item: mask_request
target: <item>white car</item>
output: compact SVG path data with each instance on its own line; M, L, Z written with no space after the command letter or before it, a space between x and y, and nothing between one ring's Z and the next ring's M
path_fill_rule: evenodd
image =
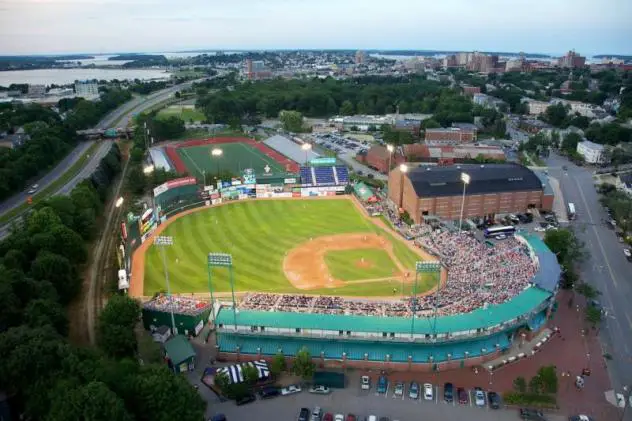
M311 387L309 391L310 393L319 394L327 394L331 393L331 391L328 387L321 385L316 385L312 387Z
M398 382L395 387L394 394L396 396L403 396L404 392L404 385L402 382Z
M370 380L369 376L362 376L361 381L361 389L364 390L370 390Z
M534 230L534 231L539 232L545 232L546 230L545 228L541 227L537 226L539 227L535 227Z
M336 414L334 418L334 421L344 421L344 415L342 414Z
M478 387L476 388L475 389L475 402L476 406L480 407L484 407L486 403L485 399L485 395L482 389Z
M433 400L433 385L428 383L425 383L424 386L424 399L429 401Z
M290 385L282 389L281 390L281 394L285 396L285 395L289 395L301 392L302 390L300 386L298 385Z

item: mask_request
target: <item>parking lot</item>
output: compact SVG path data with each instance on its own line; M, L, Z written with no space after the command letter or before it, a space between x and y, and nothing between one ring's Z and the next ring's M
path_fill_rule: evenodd
M269 421L284 420L297 420L300 408L308 408L311 412L315 406L322 408L323 413L340 414L354 414L359 421L364 421L367 416L387 417L392 421L444 420L449 421L506 421L519 419L517 409L491 409L487 403L482 407L477 407L474 402L473 390L467 390L469 402L464 405L457 402L447 403L443 400L443 385L433 385L433 400L425 400L423 396L423 384L421 384L421 393L419 399L409 399L407 383L403 396L394 396L395 382L389 382L386 393L377 394L374 381L370 390L361 390L358 382L354 382L344 389L334 389L330 395L317 395L308 393L304 390L300 393L288 396L281 396L268 400L259 400L244 406L236 406L232 401L210 406L211 414L224 413L228 420L246 420L256 414L257 420ZM547 415L546 419L550 421L563 421L565 417L558 415Z
M337 153L346 153L351 152L355 153L366 152L370 146L368 141L351 140L340 135L332 134L322 134L320 135L313 135L314 142L322 147L333 151Z

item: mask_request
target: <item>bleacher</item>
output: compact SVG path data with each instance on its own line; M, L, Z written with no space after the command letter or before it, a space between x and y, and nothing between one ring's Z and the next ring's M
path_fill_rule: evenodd
M316 180L316 185L323 186L331 185L335 185L336 183L333 171L333 167L312 167L315 175Z
M343 166L337 166L333 168L337 176L338 182L340 184L348 184L349 182L349 175L347 167Z
M301 167L300 169L301 183L305 185L313 185L314 183L312 176L311 169L310 167Z

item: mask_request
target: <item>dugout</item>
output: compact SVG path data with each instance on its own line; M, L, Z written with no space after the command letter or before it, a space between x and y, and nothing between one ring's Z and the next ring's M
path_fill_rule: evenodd
M330 388L345 388L346 382L345 375L342 373L334 372L316 371L313 376L313 383L316 385L322 385L326 386Z
M177 335L164 344L164 352L169 366L175 373L181 373L195 370L195 365L196 353L193 347L185 336L181 335Z
M173 309L176 332L173 334L182 334L186 335L197 336L200 332L209 318L211 309L210 303L189 298L173 296ZM158 296L152 300L143 304L142 315L143 324L145 329L154 332L161 326L172 326L170 310L171 300L166 296Z

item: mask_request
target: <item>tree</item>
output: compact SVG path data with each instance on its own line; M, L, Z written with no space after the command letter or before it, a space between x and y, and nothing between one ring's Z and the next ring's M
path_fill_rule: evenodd
M548 366L544 366L539 369L537 375L533 378L537 377L541 392L552 394L556 394L558 387L558 379L556 369L556 367L552 365Z
M354 107L350 100L345 100L342 104L340 108L340 114L342 115L349 116L354 114Z
M137 301L125 295L114 295L108 302L106 306L100 314L98 324L98 338L99 346L109 355L120 358L127 356L133 356L137 348L137 341L133 329L138 320L140 313L140 307Z
M286 360L284 355L280 353L277 353L273 358L270 365L270 370L272 374L276 377L280 375L281 373L287 369Z
M582 295L588 300L593 300L597 298L601 293L601 292L591 285L585 282L582 282L575 285L575 291L581 295Z
M309 379L313 376L315 365L311 359L311 355L309 351L306 347L304 347L297 352L293 365L293 370L296 375L300 376L304 379Z
M583 257L583 246L572 231L569 229L559 229L557 230L550 230L545 233L544 241L551 251L556 254L559 262L571 268L574 262Z
M280 112L279 118L285 130L291 132L301 132L303 129L303 117L301 113L297 111L289 111L285 110Z
M59 381L50 393L52 404L47 419L51 421L59 421L72 419L79 420L104 421L132 421L132 417L127 411L123 400L118 396L103 383L96 381L92 381L86 385L76 384L71 386L68 381Z
M586 308L585 317L586 321L591 324L594 329L602 320L602 316L603 318L602 311L596 306L590 305Z
M79 290L80 284L79 280L76 275L75 271L69 260L65 257L48 251L41 251L32 263L30 272L34 279L39 280L46 280L51 282L54 286L62 302L65 303L69 302Z
M529 392L536 395L541 393L542 391L542 382L539 376L536 375L530 379L528 386Z
M138 195L142 194L146 186L146 177L140 165L136 164L131 167L128 174L128 185L131 192Z
M513 380L513 386L516 391L521 393L525 393L527 388L527 386L525 378L521 376L518 377Z
M545 121L552 125L556 127L561 127L564 123L567 118L568 114L568 110L564 104L558 103L559 104L550 105L546 110L543 117Z
M257 368L253 366L247 365L242 368L242 373L245 383L251 386L255 385L258 382L259 378L259 373Z
M41 326L50 325L54 327L56 331L65 336L68 332L68 321L65 310L57 301L53 301L49 299L35 299L30 302L24 311L24 319L27 324L34 328Z
M175 419L179 421L198 421L203 419L206 405L199 394L187 381L184 377L175 375L163 365L150 365L142 368L133 385L133 394L130 399L136 420L143 421L171 421Z

